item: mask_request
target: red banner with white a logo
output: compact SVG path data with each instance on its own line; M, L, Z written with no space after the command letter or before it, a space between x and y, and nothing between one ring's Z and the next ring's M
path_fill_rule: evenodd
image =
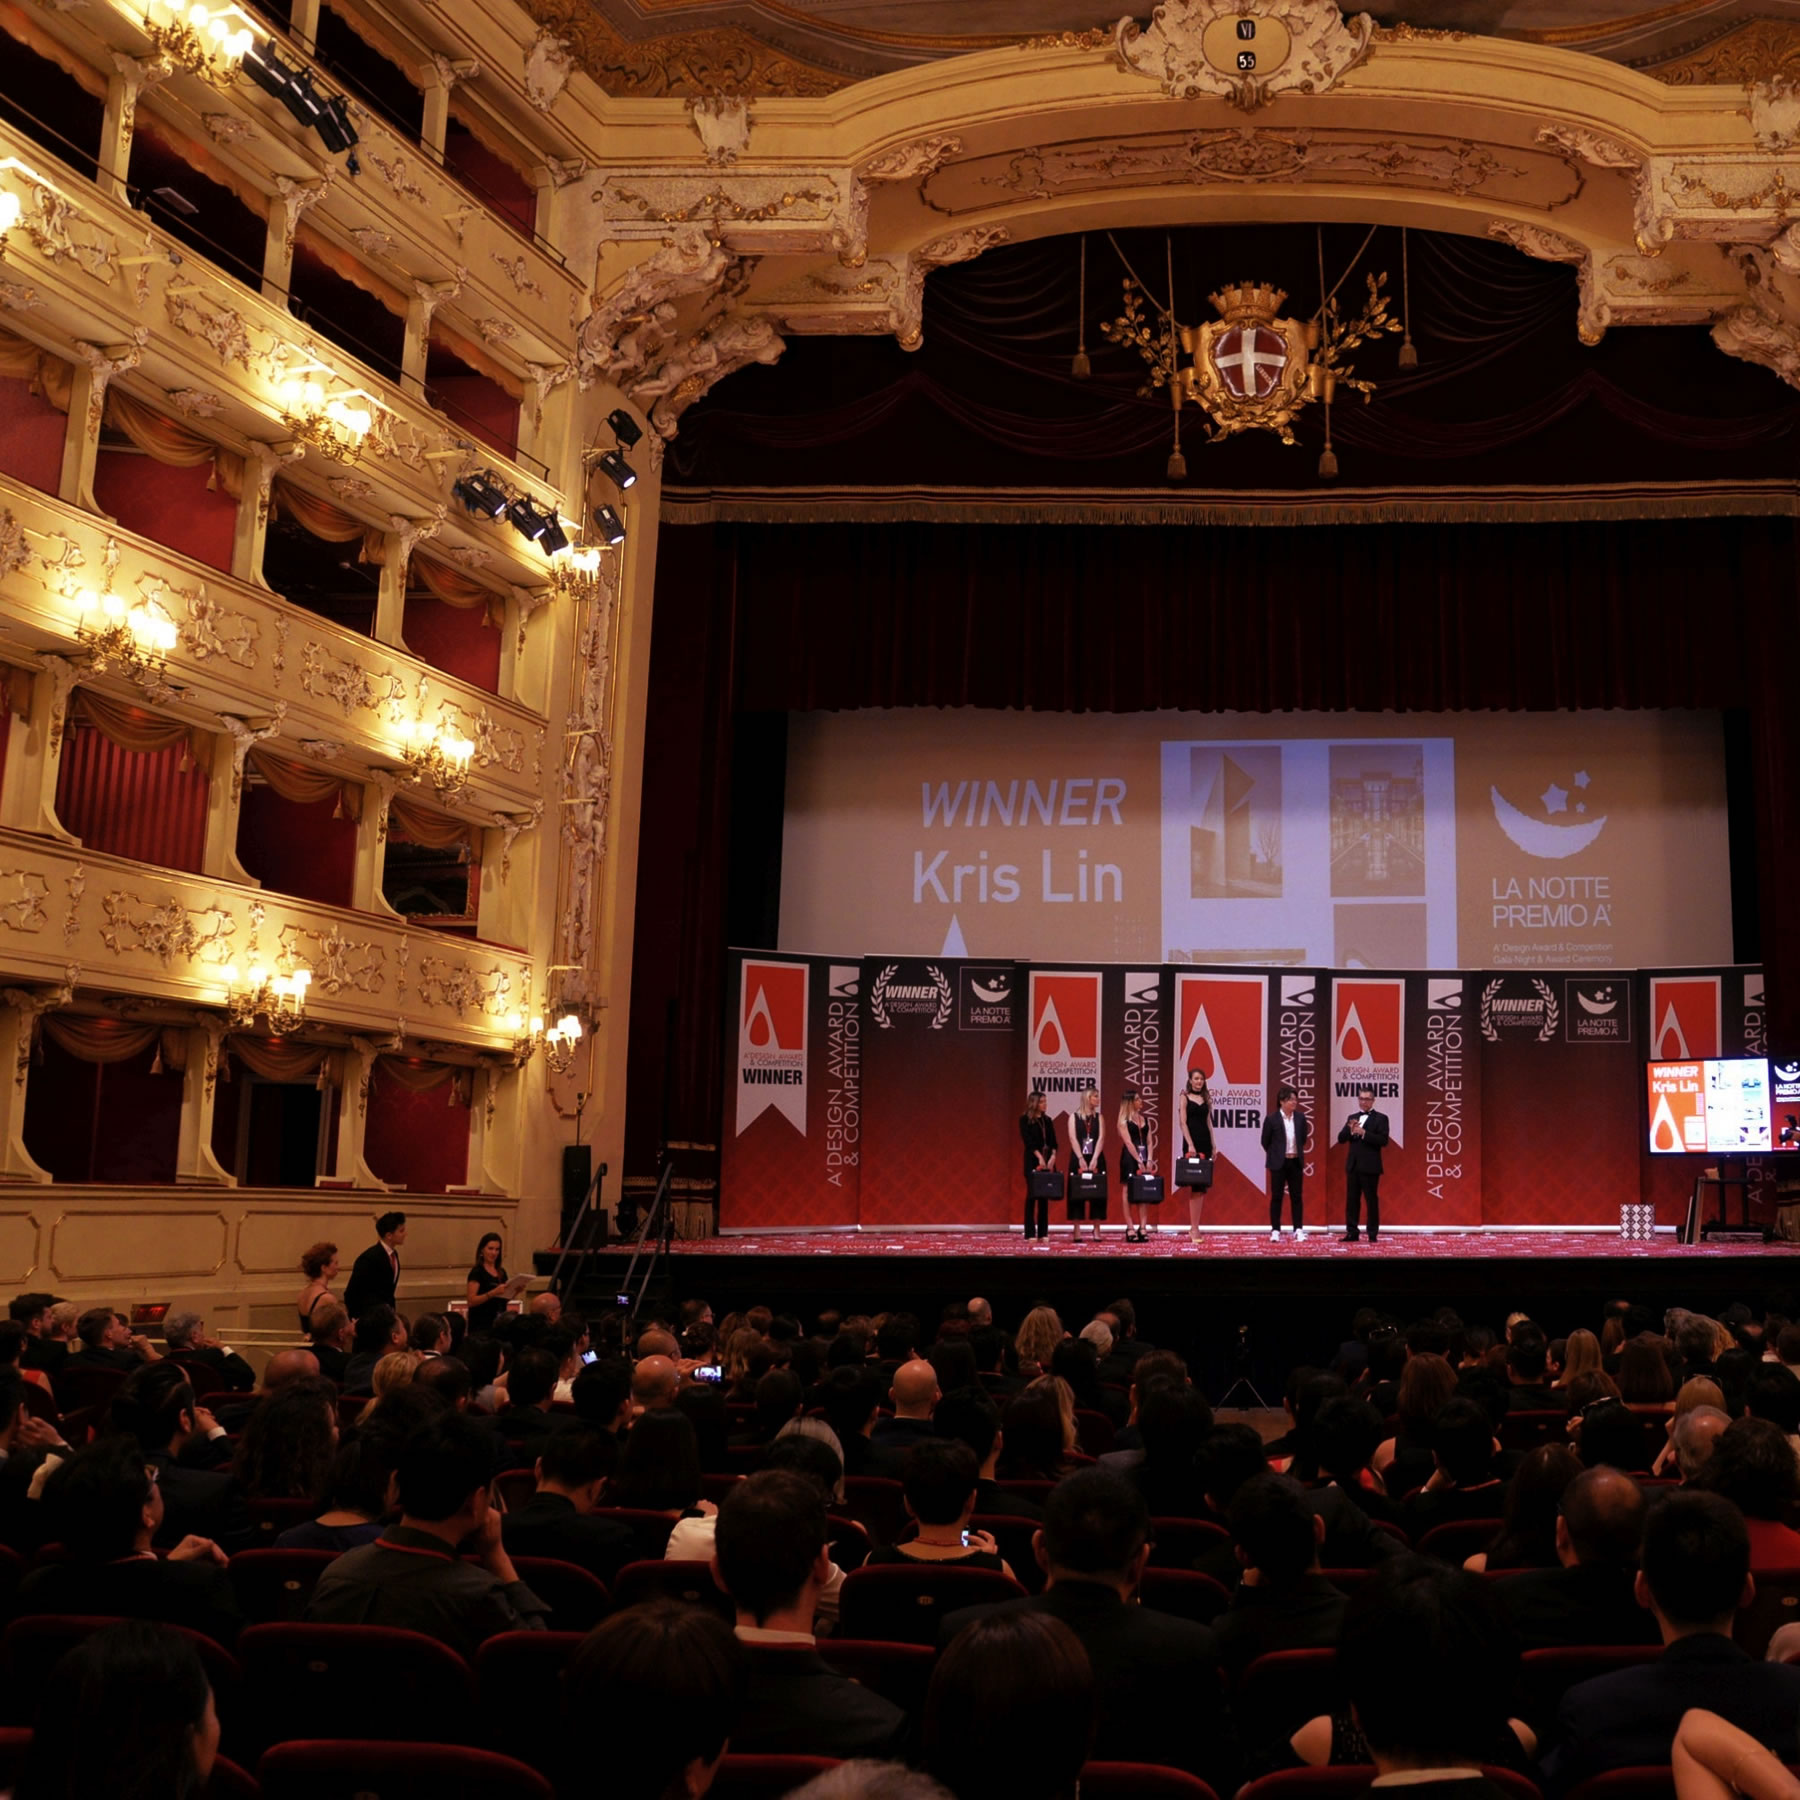
M1215 1166L1208 1216L1218 1223L1253 1223L1269 1187L1260 1134L1271 1095L1269 1052L1269 977L1263 974L1173 971L1172 1061L1169 1094L1179 1098L1193 1069L1203 1073L1211 1097Z

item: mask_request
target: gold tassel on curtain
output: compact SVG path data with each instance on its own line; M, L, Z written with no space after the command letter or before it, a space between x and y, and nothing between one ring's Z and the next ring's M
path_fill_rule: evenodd
M183 768L191 764L209 775L213 765L214 735L146 710L112 700L87 687L76 687L70 701L71 717L87 722L122 749L151 754L178 744L184 745Z
M360 822L363 810L363 785L309 765L282 758L258 746L248 752L248 763L277 795L296 804L315 804L328 799L335 799L334 817Z

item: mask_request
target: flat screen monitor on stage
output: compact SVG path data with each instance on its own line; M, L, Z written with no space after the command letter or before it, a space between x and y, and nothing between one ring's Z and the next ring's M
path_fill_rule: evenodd
M1800 1064L1770 1063L1761 1057L1650 1062L1647 1066L1650 1151L1656 1154L1750 1155L1775 1151L1800 1151Z

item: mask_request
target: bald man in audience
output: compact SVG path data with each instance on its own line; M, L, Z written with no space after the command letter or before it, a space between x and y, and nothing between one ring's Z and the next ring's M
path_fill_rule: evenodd
M209 1407L218 1423L227 1431L237 1430L263 1400L292 1380L318 1377L321 1372L318 1357L309 1349L294 1348L275 1351L265 1364L259 1384L252 1392L231 1396L214 1396Z
M967 1304L968 1319L971 1330L985 1329L993 1325L993 1315L990 1302L982 1297L970 1298Z
M1527 1649L1577 1645L1650 1645L1658 1642L1654 1619L1639 1606L1635 1594L1636 1560L1648 1506L1643 1491L1631 1476L1603 1464L1581 1473L1564 1492L1556 1527L1557 1568L1510 1573L1495 1589Z
M655 1357L665 1358L678 1363L681 1358L681 1346L673 1334L657 1326L642 1332L637 1343L637 1355L640 1360Z
M1711 1457L1715 1442L1730 1426L1730 1417L1720 1409L1708 1405L1692 1409L1676 1421L1673 1434L1676 1461L1682 1485L1692 1484Z
M870 1442L885 1457L898 1459L918 1443L936 1437L932 1415L941 1397L936 1372L930 1363L922 1359L914 1359L899 1365L889 1392L895 1410L894 1417L877 1419L870 1434Z
M634 1368L631 1381L631 1403L634 1414L674 1405L680 1384L680 1374L675 1361L670 1357L658 1354L643 1357Z
M535 1316L543 1319L552 1326L559 1321L563 1308L559 1296L549 1290L535 1296L530 1303L529 1311Z

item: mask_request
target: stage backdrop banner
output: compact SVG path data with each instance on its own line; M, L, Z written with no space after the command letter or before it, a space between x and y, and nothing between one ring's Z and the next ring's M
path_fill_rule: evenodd
M1197 1069L1206 1077L1212 1104L1215 1163L1207 1216L1216 1225L1266 1221L1268 1181L1261 1144L1261 1128L1273 1089L1269 975L1171 967L1164 972L1171 989L1170 1092L1180 1095L1191 1071Z
M1019 1225L1023 1208L1023 1148L1016 1125L1023 1108L1018 1045L1024 1009L1024 971L1014 962L983 963L944 958L870 957L861 962L864 1079L873 1104L865 1109L859 1215L864 1227Z
M726 1060L732 1076L721 1144L720 1226L725 1229L753 1227L802 1229L854 1225L858 1218L858 1183L864 1106L861 1061L860 965L853 959L779 956L735 950L728 954L729 1005Z

